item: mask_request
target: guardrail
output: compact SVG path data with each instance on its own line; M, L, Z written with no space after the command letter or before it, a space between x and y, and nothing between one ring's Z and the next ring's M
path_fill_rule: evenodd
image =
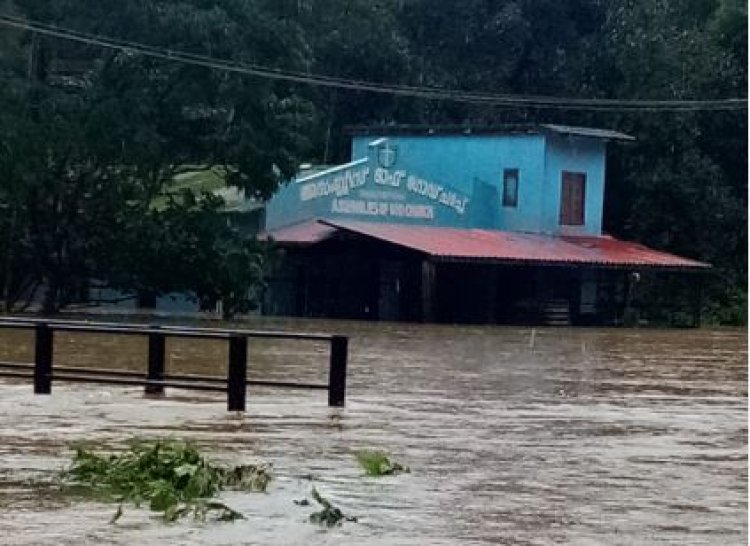
M227 407L229 411L245 411L247 390L247 385L308 389L328 389L328 406L341 407L345 405L348 350L347 336L305 333L188 327L161 325L149 325L5 317L0 319L0 329L33 329L35 333L34 363L0 362L0 377L33 378L35 394L51 394L52 380L123 385L144 385L146 394L162 394L165 387L222 392L227 393ZM325 341L330 343L328 384L247 380L248 338L265 338L314 341ZM145 373L131 370L53 366L55 331L141 336L148 336L148 355ZM188 374L165 374L165 341L170 338L225 339L229 344L227 378Z

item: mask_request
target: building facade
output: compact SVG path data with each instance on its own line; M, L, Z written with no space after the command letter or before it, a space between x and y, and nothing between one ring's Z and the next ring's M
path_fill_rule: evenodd
M265 309L270 314L455 322L538 322L556 324L616 322L623 319L632 301L633 282L642 272L699 271L707 265L606 236L602 233L607 141L628 142L633 138L615 131L554 125L541 125L482 129L403 126L353 129L352 160L344 165L304 170L267 203L265 235L284 250L284 257L271 279Z

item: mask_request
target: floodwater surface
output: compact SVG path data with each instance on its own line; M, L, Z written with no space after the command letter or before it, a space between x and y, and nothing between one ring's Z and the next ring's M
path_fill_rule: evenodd
M347 407L327 408L325 391L293 391L250 387L246 414L228 414L224 396L168 389L163 399L144 399L140 388L54 382L50 396L34 396L28 379L0 379L0 542L7 544L338 544L393 545L472 544L747 544L747 334L739 330L536 329L278 320L256 320L243 326L351 335ZM167 526L144 510L128 509L117 525L108 524L114 505L65 498L55 491L54 477L71 461L71 442L94 441L116 449L133 437L190 439L219 463L272 462L275 478L267 493L226 493L222 499L248 519L231 523L202 523L188 520ZM250 378L326 382L327 345L297 341L250 341ZM146 346L141 339L59 333L55 342L55 364L143 369ZM227 351L221 342L168 342L169 371L224 375ZM358 521L325 531L306 520L315 507L297 506L292 500L310 496L312 485ZM354 454L365 447L385 450L412 469L410 474L378 478L363 477ZM0 330L0 360L31 361L32 345L28 332Z

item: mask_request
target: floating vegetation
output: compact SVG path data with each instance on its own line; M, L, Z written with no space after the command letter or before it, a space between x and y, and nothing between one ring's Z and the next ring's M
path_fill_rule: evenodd
M221 502L210 499L225 489L264 492L271 480L270 465L243 465L231 468L225 468L212 465L190 444L176 441L134 442L129 449L119 454L97 454L80 446L77 450L71 467L62 473L63 482L71 492L79 491L119 503L110 523L116 522L123 515L123 505L132 504L137 507L147 503L150 510L160 513L165 521L174 521L189 515L204 521L210 516L216 521L232 521L245 518L241 514Z
M340 525L344 521L357 522L357 518L353 516L347 516L337 507L332 504L329 500L321 496L314 486L311 493L312 498L323 508L319 511L314 513L309 516L310 521L317 524L324 525L329 528ZM309 505L309 501L306 503Z
M380 476L393 475L410 472L409 468L396 462L390 460L387 454L381 451L366 451L361 451L356 454L357 459L360 465L368 476Z

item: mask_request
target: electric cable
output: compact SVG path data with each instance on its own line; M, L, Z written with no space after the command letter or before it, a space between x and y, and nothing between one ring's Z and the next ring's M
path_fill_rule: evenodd
M388 84L280 69L252 63L242 63L105 36L86 33L54 25L38 22L0 13L0 24L53 37L115 50L130 51L154 58L262 78L310 85L436 100L444 100L493 106L599 111L725 111L747 109L747 99L738 98L705 100L667 100L566 98L526 95L514 95L496 94L431 87Z

